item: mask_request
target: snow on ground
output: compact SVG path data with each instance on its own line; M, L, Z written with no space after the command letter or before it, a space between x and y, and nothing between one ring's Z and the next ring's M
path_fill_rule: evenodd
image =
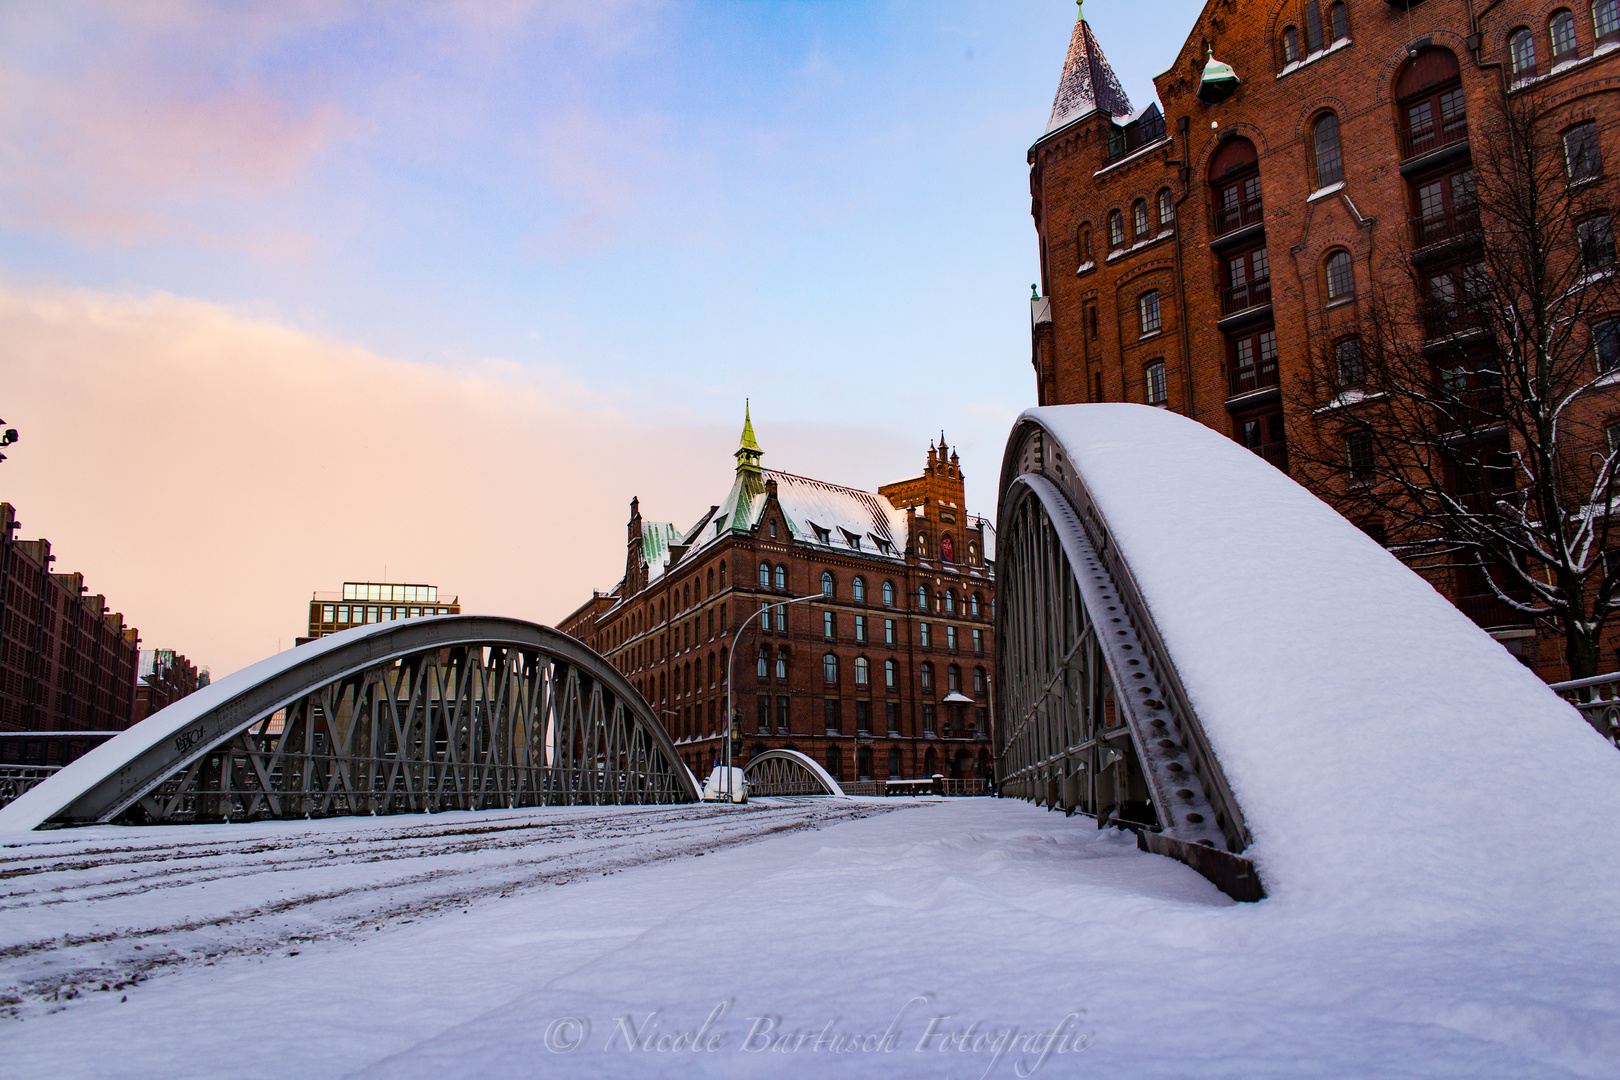
M0 1025L0 1060L8 1077L67 1077L856 1076L931 1077L1604 1077L1620 1074L1620 928L1609 907L1536 919L1537 896L1450 907L1413 920L1398 896L1326 907L1279 900L1234 905L1182 864L1136 851L1130 836L1009 800L759 800L741 807L588 808L224 826L81 830L37 834L0 846L0 983L17 1001ZM62 989L87 977L110 982L65 1000Z

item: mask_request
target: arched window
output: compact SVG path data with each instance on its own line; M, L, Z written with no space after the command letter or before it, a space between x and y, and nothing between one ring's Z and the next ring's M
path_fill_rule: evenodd
M948 614L956 614L956 595L953 590L948 590L945 594L945 612Z
M1597 0L1592 5L1594 32L1597 42L1602 43L1620 35L1620 0Z
M858 603L865 603L866 599L865 585L863 577L858 576L853 579L852 586L852 596L854 601Z
M885 688L889 690L897 690L897 662L891 658L884 661Z
M1528 27L1521 27L1513 32L1510 38L1509 48L1513 74L1516 78L1528 78L1536 75L1536 54L1534 36Z
M835 582L832 574L828 571L824 571L821 577L821 595L832 598L835 594Z
M863 656L856 658L854 667L855 673L855 682L857 686L865 687L870 685L870 664L868 659Z
M1320 5L1320 0L1306 0L1305 7L1305 23L1306 45L1307 54L1312 54L1320 51L1324 47L1323 32Z
M706 572L705 596L712 596L714 592L714 571L712 567Z
M780 648L778 652L776 660L776 678L778 682L785 683L788 677L788 666L789 654L787 648Z
M1338 122L1335 114L1329 112L1317 117L1312 132L1313 163L1315 170L1315 187L1320 188L1341 182L1343 178Z
M1080 227L1077 236L1077 246L1080 266L1084 266L1093 263L1093 258L1091 248L1091 228L1088 224Z
M1108 238L1112 249L1118 249L1124 247L1125 239L1122 213L1116 208L1110 212L1107 219L1108 225Z
M727 563L722 562L719 567L719 577L720 587L723 591L727 584Z
M952 538L948 533L942 536L940 543L940 556L943 561L948 563L954 561L954 543Z
M925 752L924 765L924 772L926 777L931 777L938 775L937 762L937 756L934 748L930 745Z
M899 779L901 776L901 753L898 747L891 747L888 753L888 774L891 779Z
M893 607L895 603L895 589L892 582L884 581L882 588L882 593L883 605L886 607Z
M921 690L925 693L930 693L933 689L933 669L932 664L928 662L924 662L921 666L920 671L920 684Z
M1347 39L1349 35L1347 11L1346 5L1341 1L1330 6L1329 19L1331 38L1334 42Z
M707 660L707 668L708 684L712 689L716 684L716 658L714 653L709 653Z
M919 585L917 596L917 609L925 611L929 609L928 594L926 585Z
M1160 189L1158 197L1158 222L1161 231L1172 228L1174 221L1174 204L1172 194L1169 188Z
M1149 290L1138 297L1140 333L1143 336L1159 332L1162 327L1162 320L1159 294L1157 290Z
M1561 9L1553 14L1549 20L1549 36L1551 47L1551 60L1555 65L1564 60L1576 58L1578 51L1573 14L1567 9Z
M775 585L776 589L785 591L788 587L787 574L787 568L783 565L778 565L775 569Z
M826 653L823 659L824 682L828 684L836 684L838 680L838 657L832 653Z
M1300 58L1299 35L1296 27L1290 25L1284 29L1282 38L1283 54L1285 64L1297 62Z
M976 619L980 614L980 596L976 593L972 593L969 599L969 614Z
M757 677L763 681L769 679L769 671L770 651L769 647L760 647L757 663Z
M1401 155L1404 160L1459 141L1467 135L1466 111L1457 58L1448 50L1437 46L1422 50L1409 60L1396 80L1395 89L1401 120Z
M1235 136L1223 140L1211 159L1209 174L1215 208L1215 230L1218 236L1262 221L1261 193L1256 149L1248 139Z
M1133 205L1133 219L1134 239L1140 241L1149 235L1149 221L1147 205L1145 200L1139 198Z
M1326 263L1327 294L1330 302L1353 296L1355 292L1354 278L1351 258L1348 252L1340 250L1330 255Z

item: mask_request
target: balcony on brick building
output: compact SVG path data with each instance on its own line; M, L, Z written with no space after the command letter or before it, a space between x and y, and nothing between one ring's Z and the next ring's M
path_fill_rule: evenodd
M1211 226L1213 237L1224 237L1242 230L1263 224L1263 205L1259 193L1258 184L1254 184L1252 197L1235 199L1224 205L1216 205L1211 208Z
M1270 303L1271 299L1271 291L1269 277L1221 289L1221 311L1222 317Z
M1442 211L1425 215L1415 215L1410 218L1413 238L1414 254L1432 246L1481 238L1480 218L1477 206L1472 204L1459 205L1446 205Z

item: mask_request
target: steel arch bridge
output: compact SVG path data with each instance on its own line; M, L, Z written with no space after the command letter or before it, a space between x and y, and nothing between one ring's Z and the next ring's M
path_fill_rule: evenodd
M1238 855L1251 843L1245 820L1132 575L1079 470L1056 434L1037 417L1027 413L1012 430L1002 469L997 534L997 683L1001 699L995 735L1001 793L1135 830L1142 848L1184 860L1237 899L1258 899L1264 894L1252 863Z
M155 714L88 753L0 810L0 830L125 821L188 822L545 806L697 802L697 787L647 703L608 661L575 639L548 627L513 619L456 615L386 623L344 631L248 667Z
M779 748L768 750L751 758L743 771L749 796L846 796L841 786L822 766L800 751Z

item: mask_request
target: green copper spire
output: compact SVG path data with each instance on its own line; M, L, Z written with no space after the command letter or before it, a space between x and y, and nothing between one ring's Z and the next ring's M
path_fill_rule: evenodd
M735 453L738 473L749 472L757 474L762 472L761 465L762 451L757 441L751 422L750 403L745 398L745 423L741 436L739 448Z
M1076 0L1077 6L1077 22L1084 21L1083 12L1083 0Z

